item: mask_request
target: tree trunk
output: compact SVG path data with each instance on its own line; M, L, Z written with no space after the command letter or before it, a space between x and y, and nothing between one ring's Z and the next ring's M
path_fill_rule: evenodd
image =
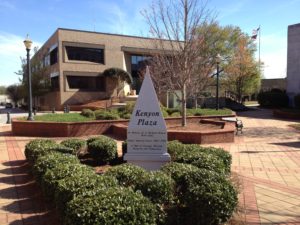
M182 90L182 99L181 103L182 119L182 126L186 126L186 86L184 83Z

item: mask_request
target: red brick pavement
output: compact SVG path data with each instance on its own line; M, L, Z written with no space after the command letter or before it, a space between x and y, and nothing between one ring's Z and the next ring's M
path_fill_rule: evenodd
M47 225L59 225L60 223L54 210L47 204L45 202L39 188L33 179L30 173L30 169L23 154L23 150L19 146L17 140L8 132L10 128L9 126L2 126L0 129L0 133L1 151L3 152L3 147L7 149L8 160L1 159L0 180L0 194L0 203L1 207L0 214L0 224L3 225Z

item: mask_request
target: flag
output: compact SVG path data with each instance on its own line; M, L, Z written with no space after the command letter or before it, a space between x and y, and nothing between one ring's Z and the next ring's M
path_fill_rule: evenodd
M252 33L251 39L257 40L256 39L258 35L258 31L260 30L260 27L258 27L258 28L253 30Z

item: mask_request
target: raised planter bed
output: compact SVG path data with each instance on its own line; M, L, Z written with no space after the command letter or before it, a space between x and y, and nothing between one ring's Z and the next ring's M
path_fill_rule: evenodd
M170 141L174 140L178 140L183 143L205 144L218 143L229 143L234 142L235 130L235 122L216 121L198 118L191 118L194 122L209 123L216 124L222 127L218 129L196 130L192 131L188 130L176 130L168 129L168 140ZM126 140L127 136L127 125L121 124L113 124L112 127L112 131L114 135L118 136L118 138ZM169 120L166 120L168 125ZM173 122L172 120L169 122Z
M13 118L12 125L12 131L14 135L21 136L46 137L74 137L105 134L111 133L125 140L127 135L127 127L129 120L107 120L99 121L77 122L51 122L29 121L20 121ZM173 130L172 129L168 130L168 140L179 140L184 143L192 143L203 144L227 142L234 142L235 124L234 122L221 121L222 116L193 116L186 119L190 123L200 123L207 123L214 124L220 128L196 131L189 130L185 131ZM180 116L175 118L165 118L167 125L177 124L181 120ZM232 115L233 118L236 115Z

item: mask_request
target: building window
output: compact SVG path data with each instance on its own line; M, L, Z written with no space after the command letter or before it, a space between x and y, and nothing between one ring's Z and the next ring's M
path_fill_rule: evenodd
M65 47L68 59L69 60L84 61L96 63L104 64L104 49L96 48L77 47L71 46L67 46Z
M139 76L140 70L144 68L147 64L148 66L149 61L151 58L151 56L132 55L131 55L131 72L133 80L132 88L136 90L136 91L138 95L141 86L141 82Z
M58 60L58 48L57 47L51 51L50 54L50 65L56 64Z
M59 76L55 76L57 77L52 77L51 80L51 90L54 91L59 90Z
M80 76L76 76L68 75L67 77L67 81L69 89L77 89L85 91L105 91L105 77L101 76L96 77Z

